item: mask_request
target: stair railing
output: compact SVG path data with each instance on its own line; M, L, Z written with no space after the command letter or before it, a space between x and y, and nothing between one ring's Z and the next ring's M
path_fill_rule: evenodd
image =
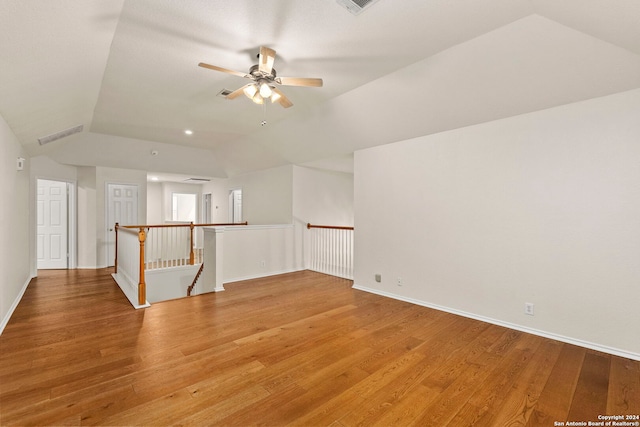
M142 227L135 228L131 227L122 227L117 223L115 224L116 240L116 251L114 273L124 277L125 281L128 285L123 290L132 303L137 299L137 303L140 307L146 304L146 287L144 263L145 257L145 252L146 230Z
M131 284L137 283L137 301L140 306L146 304L146 293L145 270L149 269L175 267L185 265L202 264L202 248L196 248L194 230L199 227L232 226L249 225L246 221L242 223L226 223L196 224L192 223L184 224L143 225L124 225L115 224L115 259L114 274L121 275ZM201 267L190 289L192 290L201 272ZM132 295L127 294L128 298L133 302ZM132 289L127 289L126 293Z
M196 274L191 284L187 289L187 296L191 296L191 294L197 282L203 271L204 267L204 263L201 263L197 273Z
M353 261L354 227L344 226L315 225L308 223L307 226L308 231L307 236L307 250L308 256L306 260L306 269L353 280Z

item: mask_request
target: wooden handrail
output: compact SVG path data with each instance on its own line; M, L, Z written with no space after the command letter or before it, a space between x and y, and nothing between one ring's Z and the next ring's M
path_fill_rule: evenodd
M345 278L353 280L353 254L354 226L315 225L308 222L307 229L318 229L304 233L303 242L306 253L305 254L305 267L310 270Z
M119 223L115 223L115 257L114 268L116 274L117 272L117 267L118 255L117 251L118 245L118 231L120 230L135 233L142 229L162 228L188 227L191 229L190 234L190 241L193 242L193 231L195 227L231 226L244 226L249 225L247 221L240 223L221 223L199 224L195 224L191 223L187 224L173 224L151 225L119 225ZM195 260L195 255L193 249L193 243L191 243L190 258L190 265L193 265Z
M187 292L187 296L191 296L191 291L192 293L194 286L195 288L196 283L198 280L203 271L204 265L204 261L200 266L200 267L193 280L191 285L188 287Z
M247 221L240 223L226 223L194 224L193 222L186 224L173 224L151 225L123 225L115 224L115 248L114 271L117 275L118 257L118 234L119 230L137 234L140 246L138 296L138 301L140 305L146 304L145 260L145 243L147 236L147 231L152 228L163 228L186 227L190 227L190 244L189 265L195 265L194 240L193 230L197 227L234 226L244 226L249 225ZM202 271L202 265L200 269L188 291L190 293Z
M205 227L222 226L247 226L248 224L248 222L246 220L245 222L237 223L222 223L202 224L196 224L195 226Z
M346 226L337 226L317 225L313 225L309 223L307 223L307 229L316 228L325 229L329 229L348 230L354 230L354 227Z
M247 221L240 223L223 223L201 224L194 224L190 223L184 224L172 224L150 225L132 225L120 226L120 228L138 229L141 228L160 228L183 227L191 227L193 224L193 227L202 227L225 226L244 226L249 225Z
M189 265L195 265L195 257L193 231L196 227L230 226L244 226L249 225L247 221L240 223L222 223L200 224L194 224L193 222L186 224L172 224L150 225L132 225L120 226L116 223L116 246L115 267L115 271L117 274L117 237L118 227L127 230L133 230L137 229L140 230L144 229L148 230L152 228L181 228L190 227L190 240L189 261Z
M130 228L129 226L125 226L119 225L116 222L116 230L122 232L128 232L133 234L137 234L139 229L142 228L147 228L145 227L134 227Z

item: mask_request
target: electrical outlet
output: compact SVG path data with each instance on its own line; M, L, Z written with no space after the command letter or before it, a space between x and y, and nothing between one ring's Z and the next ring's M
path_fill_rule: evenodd
M266 261L262 260L260 263L260 265L262 268L266 268Z
M534 304L532 303L525 303L525 314L532 316L534 316Z
M398 277L397 280L397 286L401 286L403 285L403 281L401 277Z
M381 274L375 274L375 276L374 277L376 282L380 283L381 281Z

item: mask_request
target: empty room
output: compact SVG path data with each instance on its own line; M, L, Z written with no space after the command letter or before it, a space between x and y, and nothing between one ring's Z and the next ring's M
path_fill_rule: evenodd
M443 426L640 426L640 3L636 0L402 0L4 0L0 2L0 185L3 197L0 216L0 425Z

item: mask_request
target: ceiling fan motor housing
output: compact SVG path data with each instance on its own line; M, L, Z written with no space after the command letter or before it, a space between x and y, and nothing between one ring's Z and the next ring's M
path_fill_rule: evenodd
M294 104L275 85L292 86L322 87L323 83L321 78L280 77L276 77L277 73L273 66L276 54L275 50L262 46L258 55L259 63L250 67L248 74L201 62L198 65L205 68L253 80L253 82L231 92L226 95L226 99L234 99L243 93L250 99L259 104L263 104L264 100L268 98L272 103L276 102L284 108L289 108Z
M266 75L262 72L259 69L259 65L258 64L254 65L250 68L249 73L249 74L257 78L266 77L272 76L270 77L275 78L277 74L275 68L271 68L271 74L267 75Z

